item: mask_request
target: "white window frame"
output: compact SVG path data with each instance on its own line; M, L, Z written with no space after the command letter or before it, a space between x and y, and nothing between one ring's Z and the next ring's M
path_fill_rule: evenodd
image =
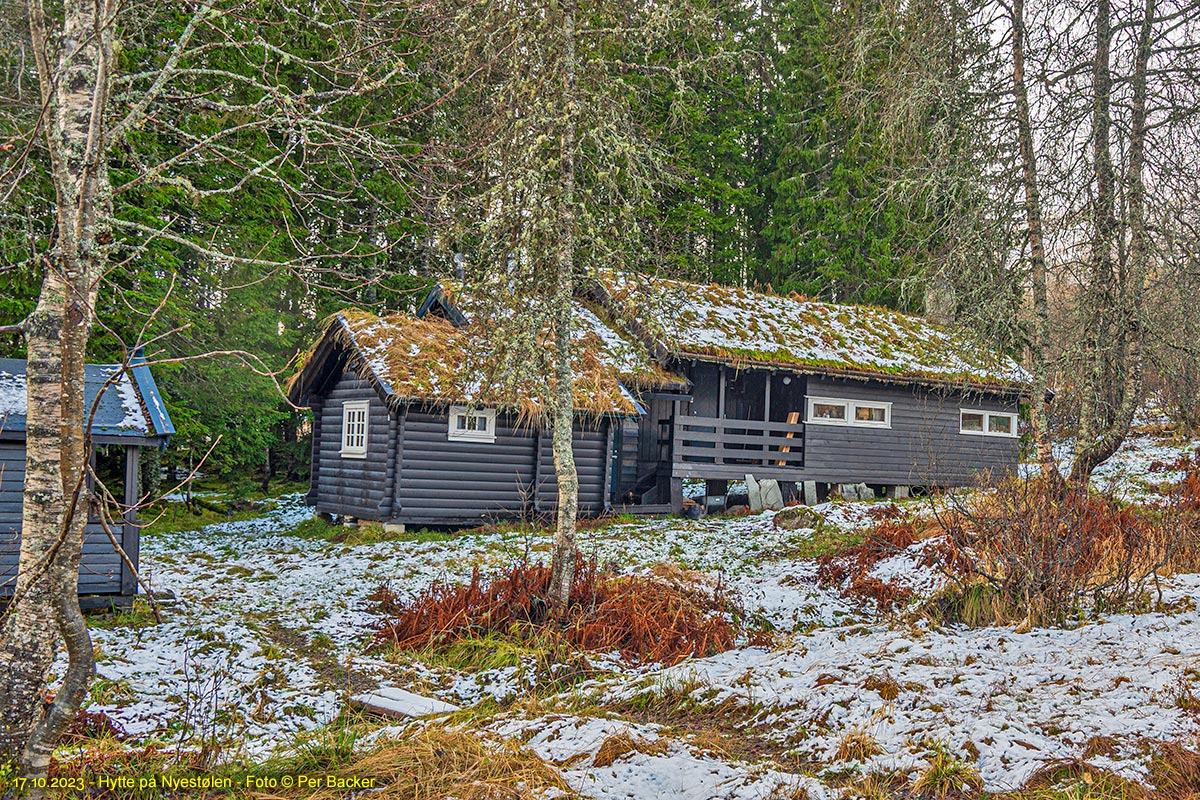
M1018 415L1013 412L1005 412L974 408L960 408L960 428L959 433L963 435L986 436L1004 438L1015 438L1019 437L1018 428ZM983 416L983 429L979 431L965 430L962 423L962 417L964 413L979 414ZM1010 432L1006 433L1000 432L994 432L990 430L990 417L1006 417L1011 421Z
M366 458L369 438L370 416L370 400L353 400L342 402L342 431L340 456L344 458L361 459ZM361 414L361 422L351 420Z
M471 408L460 405L455 405L450 407L448 426L448 441L468 441L494 443L496 438L496 408ZM458 418L462 416L470 416L487 418L486 430L460 430L457 425Z
M834 398L819 396L806 396L806 424L813 424L849 427L860 427L878 429L891 429L892 413L892 403L887 401L857 400L845 398ZM845 419L841 420L814 417L814 408L816 404L842 405L845 409ZM856 420L856 412L858 408L865 408L882 409L886 413L884 422Z

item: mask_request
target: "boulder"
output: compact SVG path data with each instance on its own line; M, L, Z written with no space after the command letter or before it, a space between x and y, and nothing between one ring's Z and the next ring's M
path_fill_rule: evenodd
M784 530L819 529L824 526L826 520L820 513L806 506L792 506L779 511L774 518L774 527Z
M763 510L763 504L762 491L759 482L750 474L746 474L746 480L747 492L751 511L756 513Z
M766 479L759 482L761 493L762 506L766 509L778 510L784 507L782 493L778 480Z

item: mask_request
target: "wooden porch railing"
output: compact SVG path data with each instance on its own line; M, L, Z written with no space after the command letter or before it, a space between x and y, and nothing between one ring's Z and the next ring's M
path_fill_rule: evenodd
M803 424L771 421L730 419L690 416L681 416L676 419L674 434L674 453L677 460L690 463L800 469L803 465Z

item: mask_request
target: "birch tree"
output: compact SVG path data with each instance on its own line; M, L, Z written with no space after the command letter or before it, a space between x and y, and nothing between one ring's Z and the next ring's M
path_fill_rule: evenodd
M992 231L988 238L948 237L950 277L956 287L975 285L982 316L968 307L960 318L1004 340L1021 342L1032 377L1031 430L1043 476L1057 484L1085 488L1093 471L1119 448L1142 401L1147 346L1156 340L1176 341L1149 310L1147 298L1188 260L1187 210L1198 177L1195 143L1199 138L1197 2L1166 5L1148 0L1107 0L1067 2L969 0L925 9L920 3L904 4L893 13L907 22L895 28L901 69L887 70L867 91L884 92L892 101L883 104L885 129L918 130L927 116L912 113L966 92L975 100L960 104L954 118L974 139L955 161L979 164L973 174L956 168L959 178L978 187L971 194ZM1061 475L1052 445L1052 413L1074 435L1073 464L1068 476ZM923 36L948 26L962 39L984 45L967 49L937 46ZM936 167L916 162L900 171L896 187L937 174ZM986 325L988 319L1014 322L1007 331ZM986 226L955 225L960 230L986 230ZM1022 288L1014 297L1005 288L1008 284ZM946 70L957 59L958 71Z
M45 777L53 747L86 696L94 670L91 641L77 601L77 573L89 502L88 437L84 427L84 364L99 297L114 266L165 243L196 259L250 266L262 272L296 270L319 279L330 260L384 247L379 236L366 244L351 209L363 200L361 174L388 172L401 181L412 154L399 108L408 79L404 60L411 34L409 13L394 4L318 2L302 14L272 3L186 3L131 6L114 0L49 2L29 0L0 11L14 41L5 54L5 90L0 108L0 194L6 226L16 222L28 231L25 259L0 268L26 271L41 281L35 311L8 331L22 335L28 354L26 466L20 559L14 600L0 627L0 760L18 760L26 777ZM228 199L267 188L276 201L279 246L239 240L237 224L217 212ZM68 668L48 710L42 714L42 693L57 648L66 645ZM372 96L380 101L373 111L363 105ZM382 207L375 218L398 212ZM331 225L338 235L320 236Z
M1041 395L1051 370L1050 292L1057 292L1065 328L1060 336L1059 375L1075 376L1066 387L1078 396L1079 412L1073 462L1067 483L1085 490L1094 469L1113 455L1124 440L1142 400L1147 342L1157 323L1146 308L1155 275L1165 280L1182 242L1176 220L1198 176L1194 155L1175 143L1195 142L1200 131L1200 105L1194 78L1197 68L1196 3L1160 8L1156 0L1102 1L1074 6L1041 5L1032 15L1024 0L1011 6L1013 109L1020 158L1033 312L1031 363L1035 377L1034 424L1043 474L1058 481Z
M468 254L470 292L481 300L503 346L488 367L495 380L515 387L545 384L548 388L537 416L551 428L558 495L551 601L565 604L573 578L579 481L571 447L575 415L572 341L577 328L573 300L592 275L603 269L635 269L650 264L654 237L649 215L653 198L669 176L667 160L638 110L646 105L635 101L653 86L648 76L668 76L689 62L687 30L704 22L700 9L680 3L598 2L581 7L575 0L509 0L486 4L462 3L441 49L447 57L443 68L463 85L446 113L453 116L446 143L456 182L443 197L456 223L443 233L448 245Z

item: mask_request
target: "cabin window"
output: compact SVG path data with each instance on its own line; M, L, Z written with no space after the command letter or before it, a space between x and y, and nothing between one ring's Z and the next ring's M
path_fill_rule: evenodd
M807 422L817 424L842 425L883 428L891 428L891 402L884 402L816 397L807 397Z
M990 411L977 409L960 409L960 433L974 435L984 435L1008 437L1017 437L1017 417L1016 413Z
M347 401L343 403L342 438L342 444L340 454L343 458L365 458L367 451L368 425L370 401L365 399L360 401Z
M495 429L496 409L471 409L465 406L452 406L450 412L448 439L454 440L494 442L496 437Z

